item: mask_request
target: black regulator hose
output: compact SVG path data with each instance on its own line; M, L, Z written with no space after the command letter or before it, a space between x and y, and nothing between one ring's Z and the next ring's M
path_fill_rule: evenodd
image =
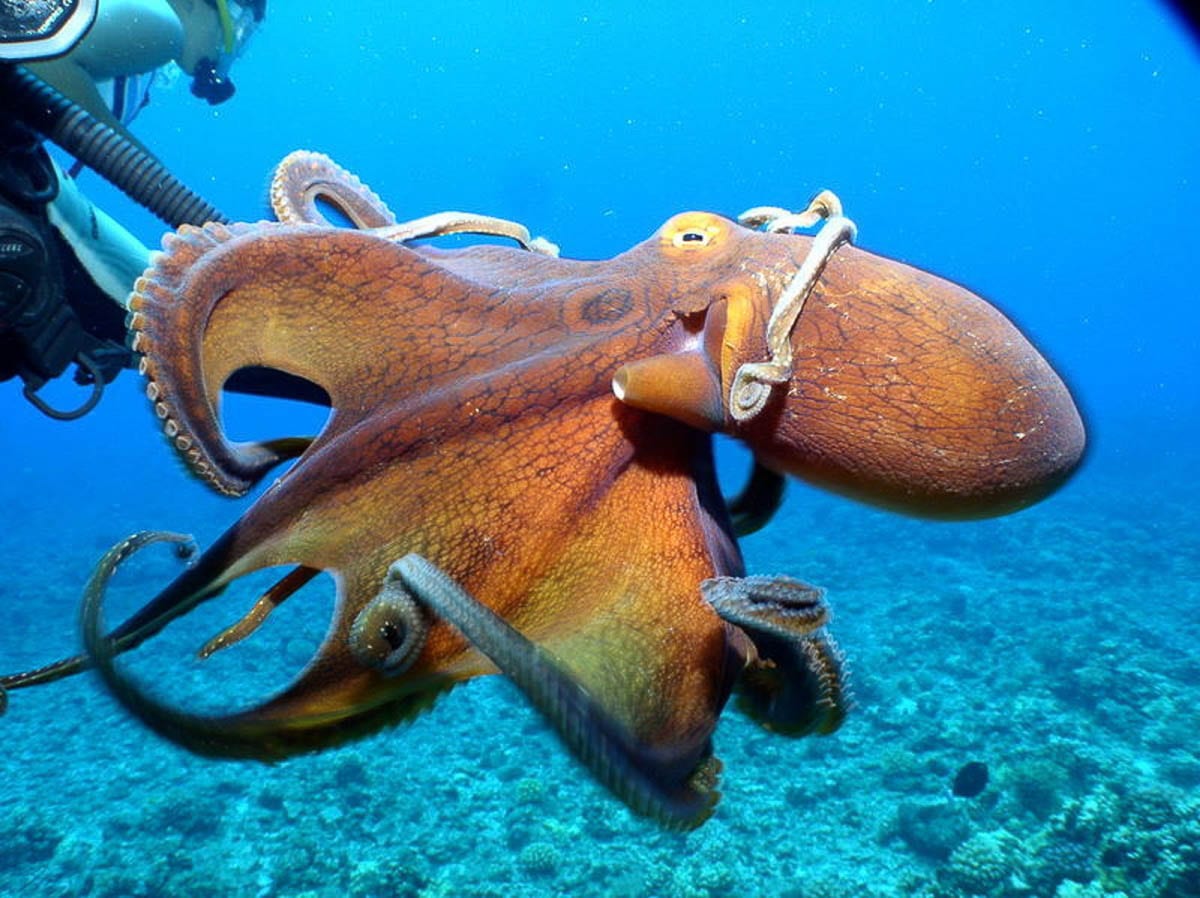
M187 223L197 225L210 221L229 222L228 218L173 176L158 159L71 101L54 88L20 66L0 63L0 95L19 119L80 160L171 227Z

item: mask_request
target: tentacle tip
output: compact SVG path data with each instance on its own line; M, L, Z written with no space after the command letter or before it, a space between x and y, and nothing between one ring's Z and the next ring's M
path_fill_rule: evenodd
M174 544L174 553L176 558L190 564L196 557L199 551L198 543L192 535L185 535L182 540Z
M649 770L621 769L627 758L619 755L607 758L611 763L593 769L603 783L635 813L653 821L670 831L685 832L697 829L713 816L722 796L718 788L724 763L711 754L700 760L692 770L682 778L659 770L660 776Z
M700 811L686 820L687 828L696 828L712 816L721 797L721 793L718 788L724 764L714 755L710 755L699 763L688 779L687 788L697 794L702 804Z
M559 246L543 236L538 236L529 241L529 249L533 252L555 258L559 257L561 251Z
M748 576L744 577L718 577L703 581L700 588L702 597L722 619L749 631L752 638L757 634L765 633L787 641L810 634L829 622L831 613L822 589L794 578L783 576Z

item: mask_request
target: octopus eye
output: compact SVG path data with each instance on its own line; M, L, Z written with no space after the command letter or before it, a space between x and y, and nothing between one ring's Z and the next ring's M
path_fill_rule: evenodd
M673 242L675 246L705 246L710 242L712 235L707 230L689 229L676 233L673 238Z
M397 651L403 647L405 638L405 629L395 621L388 620L383 623L380 628L379 635L391 648L393 652Z
M363 665L389 675L396 675L407 669L418 656L426 638L428 625L419 606L401 584L389 579L380 593L365 606L355 619L349 637L350 651Z

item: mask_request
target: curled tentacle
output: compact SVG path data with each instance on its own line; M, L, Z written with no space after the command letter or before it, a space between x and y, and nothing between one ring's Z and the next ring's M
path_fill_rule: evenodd
M184 744L188 741L180 737L181 732L203 738L210 721L174 710L143 693L136 685L118 672L113 664L117 649L110 640L104 637L102 629L102 602L109 582L122 562L144 547L159 542L180 542L191 538L153 530L136 534L117 544L104 555L87 583L80 613L81 626L87 659L96 670L104 684L124 707L149 727L165 737Z
M746 210L737 217L738 223L753 229L760 229L772 233L792 232L797 229L807 229L826 219L844 215L843 206L838 196L830 190L823 190L816 194L804 210L796 213L782 207L762 206Z
M37 668L0 677L0 698L9 690L18 689L47 684L79 673L91 666L90 659L86 653L60 659ZM113 569L140 548L153 542L170 542L176 545L176 554L180 559L189 560L197 550L195 540L190 535L156 531L138 533L121 542L105 555L100 564L109 564ZM115 630L110 640L110 651L115 654L129 650L160 629L165 623L146 616L143 610ZM117 557L110 559L115 553Z
M829 621L829 609L819 588L787 576L750 576L746 577L722 577L705 580L701 585L702 596L723 619L747 629L768 632L783 638L808 635Z
M736 688L738 708L766 729L785 736L830 735L842 725L851 704L847 691L843 654L831 637L823 633L816 633L787 641L758 633L752 637L763 661L747 668Z
M541 254L557 257L560 251L556 245L542 237L535 237L521 224L492 216L452 211L437 213L400 224L385 203L358 178L323 154L299 149L285 157L276 168L270 190L272 209L281 223L334 226L320 211L318 201L327 202L348 218L358 229L372 229L380 236L400 242L427 237L464 233L511 238L525 249Z
M251 759L269 761L335 746L412 718L429 708L439 693L453 685L449 680L432 680L419 689L397 695L342 716L328 706L303 715L279 713L278 702L287 698L286 692L246 710L223 716L198 715L176 708L152 696L114 666L115 655L138 645L205 599L220 592L211 579L214 567L223 568L222 541L218 541L208 552L144 608L106 637L102 631L103 598L109 582L123 561L144 546L163 541L192 545L190 537L149 531L132 536L107 552L87 583L80 614L86 655L70 661L77 670L93 666L107 688L124 709L160 736L192 752L206 757ZM303 567L288 575L299 577Z
M766 330L766 342L770 357L760 362L745 362L739 368L730 389L729 410L734 420L744 423L756 417L767 404L774 386L786 383L792 376L793 355L792 332L808 298L819 280L828 261L842 244L853 241L856 235L856 225L841 214L841 204L832 193L825 191L817 196L802 214L766 220L767 230L787 230L824 220L803 263L775 303ZM750 210L743 216L752 216L751 220L758 220L752 214L762 210Z
M307 436L235 444L226 438L220 427L218 409L221 382L205 380L202 358L205 342L196 339L196 333L204 334L205 323L232 284L214 279L197 279L194 274L197 263L241 235L255 231L254 226L209 224L202 228L187 226L163 238L164 252L135 284L129 302L129 326L133 349L140 354L139 371L147 380L145 391L171 445L197 477L224 495L242 496L272 467L302 453L312 441Z
M107 552L94 571L86 586L80 616L87 661L94 667L104 684L127 711L156 733L195 753L212 757L232 757L271 760L306 749L301 737L290 737L277 723L256 717L257 708L231 716L213 717L192 714L172 707L152 697L116 669L113 658L122 647L103 635L102 626L103 598L109 582L122 562L142 548L156 542L180 542L191 538L164 532L143 532L126 539ZM324 747L330 740L311 746Z
M99 613L104 591L109 581L121 564L134 554L149 545L164 542L175 544L181 557L189 557L195 550L195 540L189 535L160 531L142 531L123 540L108 550L97 565L85 588L83 604L81 608L81 619L87 658L95 663L102 658L110 664L120 649L111 638L104 638Z
M384 588L356 617L350 633L350 648L355 657L366 666L392 676L401 673L410 666L419 654L428 632L428 624L419 606L400 580L390 575L385 581Z
M755 461L752 467L751 475L742 490L728 502L734 533L740 537L754 533L761 529L771 520L782 504L787 480L783 476Z
M299 149L287 155L277 166L270 187L271 206L279 221L291 224L307 223L334 226L321 212L317 204L318 199L327 202L348 218L360 229L378 228L396 224L396 219L383 201L357 177L336 164L327 155Z
M719 797L716 787L720 764L707 744L699 757L671 757L651 746L639 744L604 709L599 702L550 655L469 594L439 568L421 556L410 554L393 564L387 577L399 579L418 599L456 627L480 651L510 678L550 723L573 754L605 785L637 812L677 829L694 829L710 816Z
M722 618L743 630L752 641L758 657L750 662L736 686L738 707L770 731L792 736L832 733L843 723L848 707L842 654L830 636L817 631L829 621L829 610L820 589L789 577L746 577L742 578L725 577L706 580L701 585L702 595Z

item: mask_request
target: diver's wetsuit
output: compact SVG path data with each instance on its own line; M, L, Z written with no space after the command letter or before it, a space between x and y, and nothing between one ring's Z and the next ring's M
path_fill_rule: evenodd
M0 122L0 382L20 375L29 392L38 390L44 383L61 375L73 363L78 364L74 379L81 384L107 383L132 362L125 340L124 310L96 285L48 219L46 206L58 194L57 176L39 136L7 116Z

